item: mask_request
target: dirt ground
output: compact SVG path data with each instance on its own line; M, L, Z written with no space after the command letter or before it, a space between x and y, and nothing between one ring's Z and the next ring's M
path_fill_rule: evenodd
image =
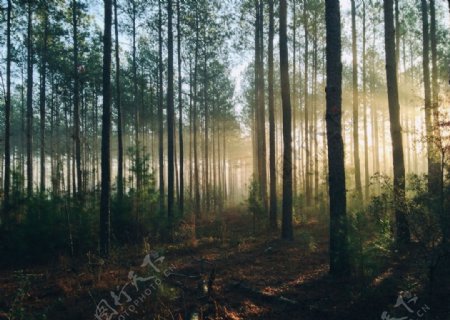
M92 254L74 260L61 256L56 264L19 270L0 270L0 319L98 319L138 319L302 319L443 319L450 319L450 289L442 274L436 273L437 280L430 286L428 269L423 267L426 256L412 244L406 256L393 255L387 260L382 272L371 278L359 279L350 276L345 279L334 279L328 275L328 256L327 229L316 222L296 226L295 241L287 242L271 237L253 237L246 232L250 219L246 222L239 218L231 216L227 218L228 239L224 240L217 237L206 237L197 241L186 241L182 245L156 246L146 243L141 246L115 249L110 260L106 261Z

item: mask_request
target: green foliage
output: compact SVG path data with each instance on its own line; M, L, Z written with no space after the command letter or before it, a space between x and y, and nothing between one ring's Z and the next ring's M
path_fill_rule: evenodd
M408 204L409 212L408 217L410 224L410 230L414 239L418 241L427 248L435 247L438 243L442 235L441 231L439 218L440 210L438 195L433 194L428 191L427 184L427 177L414 174L409 177L408 182Z
M155 184L154 172L150 172L149 163L150 165L149 157L145 150L141 150L141 155L137 158L135 150L137 149L132 147L128 151L129 155L132 160L132 166L130 169L131 174L128 182L131 187L128 194L124 195L122 199L114 198L112 201L112 235L114 240L121 244L132 243L140 243L144 237L152 237L157 238L164 228L162 224L158 210L159 194ZM142 183L139 189L133 185L133 177L139 176Z
M247 201L247 206L249 213L253 214L254 216L261 217L264 215L264 208L262 200L260 194L261 194L260 190L260 186L255 177L253 177L249 187L249 195Z
M378 175L371 178L378 183L379 183L382 191L378 196L373 197L370 203L364 208L358 209L350 213L348 218L350 253L355 274L360 277L367 278L371 278L378 274L391 256L394 243L393 230L394 220L393 222L391 189L389 181L386 177Z
M13 210L10 214L9 222L0 226L0 253L2 257L0 266L23 266L50 262L55 260L60 255L78 255L95 246L97 231L97 210L90 208L87 203L84 208L74 200L66 198L57 198L49 199L43 194L23 201L21 204L13 204Z

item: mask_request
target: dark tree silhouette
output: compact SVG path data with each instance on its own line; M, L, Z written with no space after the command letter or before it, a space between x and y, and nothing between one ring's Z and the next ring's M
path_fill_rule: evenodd
M327 0L325 8L326 28L326 56L327 64L326 71L327 75L326 86L326 121L328 148L329 184L330 210L330 273L337 276L346 275L350 270L347 233L346 202L346 190L344 160L344 151L342 133L342 73L341 48L340 5L339 0Z
M408 224L405 211L405 173L402 136L400 121L400 109L398 93L397 72L397 64L395 51L395 34L393 8L393 0L384 0L384 14L385 36L385 49L386 71L390 124L390 129L392 142L393 154L394 186L394 197L396 224L396 239L398 244L404 244L409 242L410 236Z
M292 214L292 142L291 129L292 125L291 114L290 88L288 67L289 67L288 57L287 32L287 5L286 0L280 0L280 28L279 32L280 42L280 72L282 103L283 125L283 178L282 227L282 231L281 235L283 239L293 239Z
M10 155L11 151L10 144L10 138L11 134L10 131L11 121L10 117L11 109L11 22L12 4L11 0L8 0L7 5L7 26L6 55L6 84L5 107L5 160L4 183L4 212L7 216L10 198L11 176L11 159Z
M277 229L277 205L276 182L276 160L275 155L276 151L275 144L275 125L274 90L274 43L273 45L274 37L274 0L269 0L269 29L268 52L268 101L269 123L269 165L270 187L270 208L269 212L270 226L273 231Z
M118 9L117 0L114 0L114 22L115 26L114 30L115 34L115 53L116 73L115 77L116 83L116 97L117 119L117 123L118 153L118 171L117 182L118 196L119 200L122 200L124 191L123 175L123 171L124 167L123 162L123 121L121 101L120 64L120 55L118 21Z
M172 228L174 213L174 91L173 80L174 76L173 41L173 15L172 0L168 0L167 4L168 16L168 70L167 103L167 118L168 152L168 200L167 198L168 206L168 225L169 239L172 239Z
M101 171L101 191L100 214L100 254L108 258L110 249L110 211L111 173L110 154L111 118L111 67L112 27L112 0L104 0L104 10L105 14L104 18L103 57L103 109L102 122Z

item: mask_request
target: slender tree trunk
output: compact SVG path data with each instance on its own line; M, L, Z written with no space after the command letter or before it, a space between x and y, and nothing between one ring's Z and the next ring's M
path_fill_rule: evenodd
M208 74L207 57L208 53L205 49L204 58L204 81L203 85L204 93L203 97L204 109L204 174L203 178L204 182L204 201L206 213L209 213L210 209L210 191L209 174L210 174L209 161L209 108L207 99L208 95ZM204 39L206 39L206 32L204 35Z
M276 181L276 159L275 136L275 122L274 99L274 43L273 45L274 37L274 0L269 0L269 29L268 52L268 86L269 130L269 160L270 192L270 211L269 215L270 227L273 232L277 229L277 204Z
M179 175L179 213L182 217L184 214L184 152L183 129L183 112L182 89L182 81L181 66L182 62L181 57L181 21L180 0L177 0L177 45L178 79L178 101L179 123L178 133L179 135L179 164L180 168Z
M438 74L439 72L437 63L438 57L437 50L436 27L436 15L435 0L430 0L430 31L431 49L432 71L432 101L433 123L433 139L436 141L441 141L440 124L439 99L439 91ZM433 146L432 168L432 172L430 175L433 194L439 195L439 215L440 215L443 237L443 242L446 243L450 237L447 222L447 218L444 214L444 190L443 178L444 173L443 170L444 166L440 164L446 161L444 158L445 154L439 153L436 146Z
M136 189L138 192L138 202L139 200L139 191L141 191L142 187L143 162L141 158L140 152L141 150L139 132L140 134L140 106L138 100L138 90L137 67L137 52L136 35L137 37L136 23L137 9L135 0L131 0L132 37L132 61L133 83L133 96L134 112L135 132L134 130L135 138L135 152L136 160L135 158L136 182Z
M9 207L10 202L11 172L11 165L10 130L11 122L10 118L11 108L11 22L12 4L11 0L7 0L7 25L6 54L6 85L5 108L5 160L4 183L4 214L7 219Z
M289 72L287 33L287 5L286 0L280 0L280 29L279 33L280 41L280 75L282 100L283 118L283 144L284 148L283 153L283 202L282 207L283 211L282 228L281 238L286 239L293 240L292 213L292 136L291 127L292 125L291 110Z
M102 171L100 213L100 252L103 256L108 257L110 248L110 185L111 175L110 152L111 120L111 67L112 27L112 0L104 0L105 17L104 20L105 25L103 42L104 46L103 59L103 105L102 128L102 148L101 165Z
M355 188L358 199L362 199L361 172L360 166L359 145L359 126L358 122L359 112L359 105L358 82L358 71L357 48L356 19L356 9L355 0L351 0L352 26L352 45L353 67L352 75L353 83L353 145L355 172Z
M198 8L196 7L195 21L196 31L195 42L194 65L193 93L193 139L194 161L194 198L195 218L201 218L200 197L199 167L198 160L198 148L197 144L198 136L198 112L197 107L198 93L197 89L198 67L199 41L199 25Z
M77 6L77 1L73 0L72 3L73 34L73 60L74 94L73 98L74 106L74 128L75 150L76 170L77 184L77 188L76 192L78 197L82 197L82 188L83 184L82 181L81 158L80 126L79 101L79 73L78 50L79 52L78 43L78 29Z
M325 4L326 32L326 40L327 44L326 48L327 68L326 93L326 120L328 147L329 185L330 209L330 273L339 276L343 276L349 273L350 269L347 234L345 170L344 163L344 149L342 135L342 73L341 50L341 34L340 7L339 0L328 0Z
M117 135L118 141L118 173L117 180L118 196L120 202L123 198L124 188L124 184L123 171L124 167L123 160L123 132L121 98L120 68L120 53L118 23L118 14L117 12L118 8L117 4L117 0L114 0L114 17L115 27L114 31L115 33L115 52L116 74L115 81L116 79L116 103L118 116L117 123L118 131Z
M168 16L168 70L167 115L168 145L168 232L169 240L172 241L172 233L174 213L174 83L173 85L174 77L173 38L173 15L172 0L168 0L167 4Z
M405 208L405 174L402 137L400 121L400 108L398 96L397 71L397 67L395 49L395 35L393 11L393 0L384 0L385 39L386 71L390 120L391 128L390 127L391 134L393 153L394 187L394 199L396 223L397 230L396 237L398 244L404 244L410 241L409 227L406 217Z
M297 78L296 76L297 70L297 61L296 57L297 49L297 12L296 3L297 2L293 1L292 6L293 15L292 28L292 39L293 53L292 62L293 66L292 87L292 114L293 140L292 148L293 156L292 172L293 178L293 197L296 198L297 194L297 176L296 153L295 134L296 130L297 114L297 90L298 90L296 82ZM296 209L294 206L294 215Z
M313 109L312 130L309 130L313 133L312 144L314 147L314 205L317 205L318 201L319 193L319 172L318 165L319 161L318 157L318 140L317 127L318 99L317 91L318 83L318 44L318 37L317 22L318 18L317 15L314 15L313 22L313 84Z
M158 47L159 55L159 98L158 111L159 133L159 205L160 215L164 212L165 203L164 182L164 138L163 115L163 72L162 41L162 17L161 0L159 0L158 27L159 49Z
M366 57L366 8L365 1L363 0L362 4L363 18L362 24L363 42L363 50L362 54L363 62L363 68L362 72L363 82L363 107L364 113L363 117L364 135L364 170L365 174L364 189L364 198L367 203L370 196L369 193L370 178L369 169L369 161L368 132L367 107L367 85L366 62L367 58Z
M432 81L431 85L432 91L432 101L431 105L432 117L433 140L440 141L440 125L439 100L438 67L437 62L438 58L437 53L436 24L435 0L430 0L430 41L431 47ZM432 171L429 173L431 181L432 191L436 195L440 193L443 186L440 182L442 176L440 163L441 163L440 155L435 144L433 144L433 150L431 168Z
M436 166L435 159L436 154L435 153L433 139L434 127L433 129L432 110L430 74L430 67L429 69L430 62L429 58L430 54L430 38L428 14L428 1L424 0L421 0L422 23L423 37L422 39L423 69L424 88L425 118L427 153L428 167L428 190L434 194L439 191L438 187L439 177L435 171Z
M32 38L33 34L32 19L33 18L31 0L28 0L28 16L27 39L27 116L27 127L26 131L27 137L27 191L28 197L31 197L33 192L33 153L32 149L33 139L33 100L32 102L33 94L33 47Z
M308 28L307 3L305 0L304 14L305 49L304 76L304 119L304 135L305 157L305 190L306 206L310 207L311 203L311 184L310 159L311 157L309 145L309 102L308 91L309 69L309 32Z
M46 6L44 14L44 27L43 42L43 46L41 54L41 66L40 75L41 79L40 86L40 191L41 193L45 192L45 177L46 179L45 170L45 126L46 118L45 120L46 112L46 85L47 53L48 25L48 9Z

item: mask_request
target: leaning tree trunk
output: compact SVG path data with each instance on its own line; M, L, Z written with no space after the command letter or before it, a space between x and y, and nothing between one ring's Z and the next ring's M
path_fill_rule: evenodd
M339 0L328 0L325 7L326 29L326 40L327 44L326 49L327 66L326 95L326 119L328 150L329 184L330 210L330 273L339 276L348 274L350 267L348 248L347 231L346 204L346 191L344 157L344 150L342 134L342 77L341 44L340 7Z
M408 223L406 218L405 205L405 173L403 149L402 135L400 121L400 108L398 95L397 72L397 66L395 50L395 33L393 11L393 0L384 0L385 41L385 51L386 67L387 85L389 109L390 126L393 154L394 188L394 200L396 223L396 239L398 244L402 245L409 242L410 236Z

